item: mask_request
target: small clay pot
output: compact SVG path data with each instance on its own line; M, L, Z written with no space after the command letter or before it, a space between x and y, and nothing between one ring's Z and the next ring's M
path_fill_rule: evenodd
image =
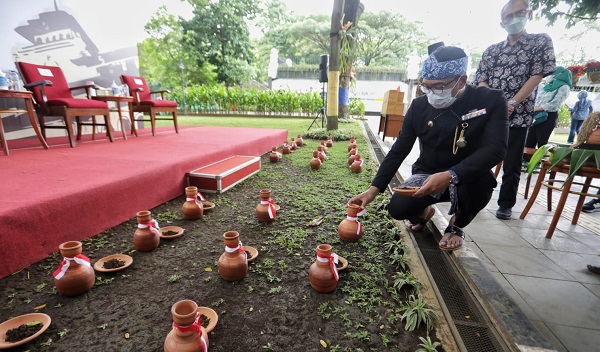
M356 146L356 139L353 135L350 140L350 144L348 146L348 151L349 151L354 147Z
M173 321L173 327L171 331L167 336L164 343L164 352L203 352L205 344L208 351L209 343L209 338L207 332L202 326L198 311L198 306L194 301L188 300L183 300L175 303L171 308L171 313Z
M203 204L198 200L197 196L198 192L198 188L194 186L190 186L185 188L186 200L182 207L182 214L185 220L196 220L202 218L203 214Z
M326 141L325 143L325 141L321 141L320 145L322 146L324 152L327 153Z
M319 145L317 148L319 158L322 162L328 160L328 158L325 153L323 149L323 146Z
M297 136L296 143L298 147L303 147L304 145L304 143L301 135L300 134Z
M337 280L333 270L338 270L334 268L332 269L329 258L333 253L331 245L327 244L321 244L317 246L317 260L310 266L309 273L309 280L312 288L321 293L330 293L334 291L337 284Z
M326 147L328 147L328 148L333 146L332 136L329 136L326 142Z
M282 150L282 154L289 154L291 153L291 149L287 142L288 141L286 141L283 146Z
M82 243L78 241L63 242L59 247L60 253L64 258L59 267L54 273L54 283L58 292L64 296L77 296L87 292L95 285L95 273L93 268L89 263L89 259L82 254ZM59 269L64 267L67 261L69 266L64 272ZM83 264L77 263L76 258Z
M318 151L314 151L313 154L313 158L310 162L310 165L311 169L316 170L317 170L320 168L321 164L322 163L320 158L319 157L319 153Z
M278 152L277 147L273 146L269 156L269 159L271 163L276 163L280 161L282 156L280 156L282 155Z
M223 234L224 242L226 246L225 251L220 257L218 261L218 267L220 276L227 281L238 281L243 279L246 277L248 270L248 265L246 252L242 247L239 237L239 233L236 231L228 231Z
M160 234L158 230L154 231L151 228L152 220L153 222L152 216L150 211L145 210L143 211L139 211L136 215L138 223L138 227L135 232L133 236L133 240L134 246L137 250L142 251L151 251L155 249L159 246L160 242Z
M272 222L276 217L276 210L277 206L274 204L270 204L274 201L271 198L271 190L265 189L260 191L260 195L261 201L256 207L256 212L257 218L259 222Z
M290 149L293 151L298 149L297 143L296 142L294 138L291 138L291 144Z
M361 158L359 154L357 154L355 155L355 159L354 161L350 167L351 172L356 173L360 173L362 170L362 162Z
M356 157L356 154L351 154L348 159L348 165L352 165L352 164L354 161Z
M362 236L363 231L362 229L362 225L358 222L357 217L360 207L355 204L349 204L347 208L348 209L347 218L340 222L338 229L338 233L342 241L349 242L355 242L359 240Z
M357 148L355 144L351 150L350 150L348 154L351 155L355 155L357 152Z

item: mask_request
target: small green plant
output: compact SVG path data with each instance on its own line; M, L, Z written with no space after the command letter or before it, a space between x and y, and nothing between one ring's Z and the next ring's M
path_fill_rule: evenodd
M393 286L396 290L400 290L403 286L410 286L416 289L420 288L422 284L421 283L411 272L397 272L394 276L394 281Z
M409 265L409 260L408 256L400 254L392 254L390 257L390 263L396 265L396 268L402 268L402 270L406 270Z
M107 285L111 284L114 279L115 278L107 278L97 277L96 280L95 286Z
M213 306L217 307L221 305L225 302L223 298L221 298L216 301L212 303L212 307Z
M100 329L102 330L105 330L108 326L108 324L106 323L103 324L96 327Z
M25 299L24 301L27 305L28 304L32 302L32 299L28 298L29 299Z
M247 291L249 293L255 292L254 291L255 289L251 286L248 286Z
M168 277L167 281L172 283L176 282L183 277L182 276L181 274L173 274Z
M421 323L425 323L427 327L427 333L433 329L433 324L437 321L438 317L434 310L430 308L428 304L423 299L422 295L419 293L417 297L410 295L407 304L399 309L404 312L400 320L406 321L405 330L412 331L419 327Z
M65 329L62 330L57 333L61 339L68 335L69 330L65 328Z
M268 293L271 294L276 294L281 292L283 288L280 286L279 286L269 289Z
M41 343L40 346L43 347L49 347L52 343L53 342L52 338L48 338L48 340L45 340L47 341Z
M429 336L426 337L428 338L419 337L419 338L422 342L422 343L418 345L421 347L414 352L436 352L438 346L441 346L441 343L436 341L437 342L432 342Z
M267 344L262 346L262 351L268 352L273 351L273 347L272 347L271 343L267 343Z
M178 213L170 212L171 211L166 211L166 212L159 214L155 215L154 219L160 224L161 223L171 223L175 220L181 220L181 218Z
M58 308L62 307L62 304L60 303L58 303L53 307Z
M43 290L47 285L47 283L42 283L38 285L35 288L35 292L39 293L43 291Z

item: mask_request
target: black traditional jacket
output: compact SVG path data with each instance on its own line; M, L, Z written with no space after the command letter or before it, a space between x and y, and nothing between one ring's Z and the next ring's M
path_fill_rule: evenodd
M508 113L506 101L501 91L484 87L466 86L462 96L447 109L435 109L428 103L426 95L414 99L406 114L401 131L391 149L384 159L372 183L383 192L402 163L410 152L417 138L419 139L420 155L412 167L413 174L430 174L450 170L454 171L458 177L459 183L468 182L479 177L490 177L494 188L496 184L490 169L503 160L506 152L509 127ZM466 146L458 149L455 141L459 139L463 127ZM469 118L464 116L472 112L478 116Z

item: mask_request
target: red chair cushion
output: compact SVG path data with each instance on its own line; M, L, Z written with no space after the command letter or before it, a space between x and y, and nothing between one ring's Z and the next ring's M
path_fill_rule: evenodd
M73 98L72 94L69 88L68 84L62 71L59 67L53 66L48 66L32 64L24 62L17 62L23 75L23 79L25 83L30 83L41 80L47 80L52 82L52 86L46 86L44 89L48 100L67 98ZM33 92L34 97L38 103L42 101L41 94L38 87L36 87Z
M143 77L130 76L126 75L121 76L123 83L127 84L131 93L129 94L134 97L134 102L137 103L138 101L135 92L136 88L141 88L144 90L141 92L139 92L140 101L151 100L150 90L146 81Z
M68 98L61 99L56 99L48 100L47 104L51 106L66 106L69 108L73 108L96 109L108 109L108 106L106 102L88 99Z
M145 100L147 101L142 101L141 100L140 105L149 105L155 107L177 107L178 105L176 102L168 100Z

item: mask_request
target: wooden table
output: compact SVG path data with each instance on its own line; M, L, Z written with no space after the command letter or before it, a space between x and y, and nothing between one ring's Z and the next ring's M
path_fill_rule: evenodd
M20 109L0 109L0 142L4 151L5 155L9 156L9 152L1 116L3 114L13 114L17 115L22 114L28 114L32 126L42 145L45 149L49 149L47 144L41 133L36 120L32 100L32 93L27 91L0 90L0 98L5 99L25 99L26 110Z
M131 111L133 101L133 97L127 96L93 96L92 99L107 102L116 102L116 109L109 109L113 112L118 112L119 119L123 137L127 141L127 136L125 132L121 106L122 103L127 103L129 111ZM131 121L132 130L133 132L133 125L134 121Z
M385 140L385 136L386 137L398 138L397 137L402 128L404 117L403 115L386 115L380 114L380 121L379 125L378 132L383 132L382 140Z

